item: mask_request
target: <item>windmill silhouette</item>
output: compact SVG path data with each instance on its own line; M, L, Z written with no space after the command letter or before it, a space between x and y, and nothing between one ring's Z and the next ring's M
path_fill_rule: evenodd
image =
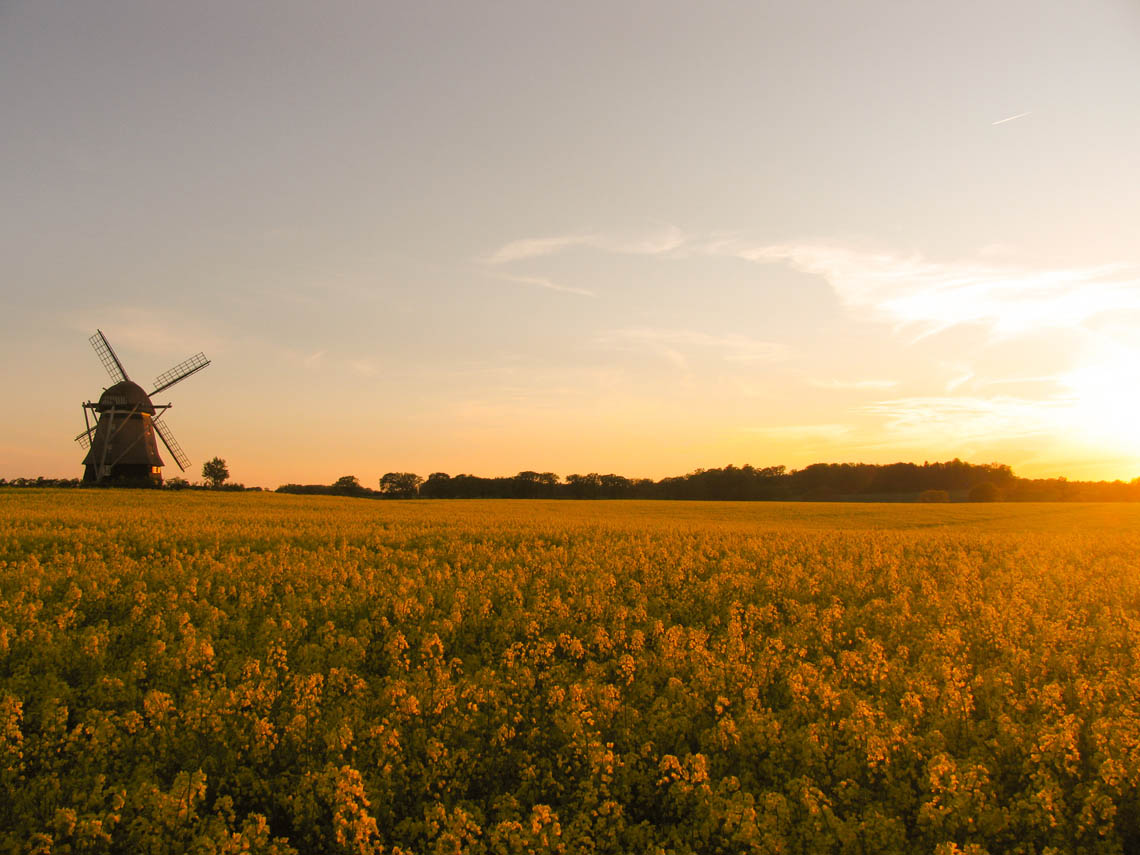
M160 439L181 470L185 471L191 463L162 419L170 404L153 404L151 397L208 366L210 362L203 353L198 353L158 376L154 381L155 388L148 394L137 384L130 380L121 362L101 331L97 331L89 340L114 383L104 390L96 404L88 401L82 405L87 429L75 438L88 451L83 461L84 469L83 482L87 484L161 484L163 461L159 454L155 437Z

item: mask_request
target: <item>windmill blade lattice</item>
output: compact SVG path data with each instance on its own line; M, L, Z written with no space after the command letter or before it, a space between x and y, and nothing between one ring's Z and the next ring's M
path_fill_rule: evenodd
M174 459L174 463L178 464L179 469L185 472L190 463L190 459L174 437L174 433L169 432L171 428L162 423L162 416L154 419L150 424L154 425L154 432L158 434L158 437Z
M210 364L210 360L205 357L204 353L200 352L182 362L155 378L154 382L155 388L150 394L152 396L174 385L189 376L203 369Z
M91 336L89 340L98 357L112 379L116 383L122 382L129 379L119 359L101 331L97 330L96 334Z
M174 458L181 471L185 472L190 465L190 461L168 427L161 421L161 417L152 420L152 425L161 440Z
M91 437L98 425L95 425L75 437L75 441L81 445L85 449L90 448L91 444Z

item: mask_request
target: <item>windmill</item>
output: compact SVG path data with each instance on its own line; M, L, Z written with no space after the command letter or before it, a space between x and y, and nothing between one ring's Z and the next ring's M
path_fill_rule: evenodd
M87 484L161 484L163 461L158 452L155 436L159 438L183 472L191 463L162 419L170 404L154 404L150 398L211 364L203 353L198 353L158 376L154 381L154 389L148 394L128 377L122 364L102 332L98 330L89 341L114 383L103 391L97 403L87 401L82 405L87 429L75 438L86 450L83 482Z

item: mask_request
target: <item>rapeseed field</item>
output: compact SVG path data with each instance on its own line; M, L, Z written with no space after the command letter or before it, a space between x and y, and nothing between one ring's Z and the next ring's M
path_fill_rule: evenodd
M1140 507L1120 505L899 505L454 501L386 502L263 494L0 490L0 852L663 853L1126 853L1140 850Z

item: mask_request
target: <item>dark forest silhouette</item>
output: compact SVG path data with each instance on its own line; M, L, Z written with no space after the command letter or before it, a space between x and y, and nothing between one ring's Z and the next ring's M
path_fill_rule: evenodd
M509 477L483 477L465 474L432 473L425 481L413 473L385 473L376 491L361 485L355 476L344 476L332 485L285 484L276 490L283 493L339 495L379 498L473 499L477 498L586 499L887 501L1140 501L1140 477L1130 482L1081 482L1064 479L1019 479L1007 464L970 464L957 459L946 462L876 464L852 463L817 463L794 471L782 466L757 468L750 465L698 470L685 475L653 479L633 479L614 474L570 474L563 480L551 472L524 471Z
M344 475L331 484L286 484L276 488L279 493L350 496L383 499L431 498L436 499L623 499L785 501L1110 501L1140 501L1140 478L1124 481L1071 481L1065 478L1031 479L1017 477L1007 464L971 464L957 459L945 462L875 464L855 463L816 463L795 471L782 466L758 468L750 465L699 470L658 480L629 478L615 474L572 474L563 479L551 472L523 471L514 476L492 477L436 472L425 480L412 472L388 472L379 479L379 489L366 488L355 475ZM0 479L0 487L80 487L80 479L40 478ZM207 489L177 477L167 480L163 489ZM223 491L261 490L227 482L218 488Z

